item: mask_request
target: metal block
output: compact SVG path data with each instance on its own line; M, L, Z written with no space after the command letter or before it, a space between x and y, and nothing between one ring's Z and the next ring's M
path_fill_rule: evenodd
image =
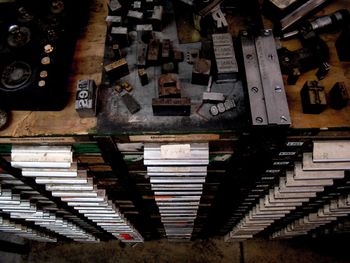
M244 31L241 35L241 44L243 53L246 81L248 92L251 112L252 124L257 126L266 125L290 125L291 121L281 72L277 54L275 41L271 30L263 30L260 36L255 37Z
M349 170L350 168L350 162L314 162L313 159L312 153L303 153L303 158L302 169L305 171L338 171ZM342 178L340 174L342 173L340 173L338 178ZM318 172L313 173L317 175Z
M349 148L350 144L350 141L346 140L333 140L331 141L314 141L313 146L313 161L316 162L350 162L350 152Z

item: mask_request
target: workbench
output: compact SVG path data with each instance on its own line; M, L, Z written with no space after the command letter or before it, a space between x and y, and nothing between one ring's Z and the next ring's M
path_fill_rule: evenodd
M16 137L66 135L81 135L96 134L96 118L80 118L75 111L75 95L76 83L78 79L94 79L98 85L101 83L102 66L104 51L104 47L106 32L106 25L105 18L107 14L107 7L103 0L94 0L90 8L91 14L87 25L81 33L77 44L69 82L70 98L66 107L61 111L55 112L21 111L12 111L9 126L0 131L0 137ZM350 108L347 107L341 110L334 110L329 107L320 115L302 114L301 103L299 92L306 80L315 79L315 71L311 71L303 74L295 85L286 87L287 94L292 120L292 124L290 128L301 129L347 128L350 124ZM331 69L329 75L320 82L328 92L335 82L340 81L345 81L349 86L350 82L350 63L340 63L334 47L334 42L337 38L339 33L333 33L331 34L323 34L322 37L328 43L331 53L330 59ZM316 15L323 15L348 6L347 0L337 0ZM299 47L300 43L296 39L282 43L287 47L293 50ZM218 127L205 127L208 133L210 130L217 131ZM133 133L132 125L128 130L117 132ZM191 132L191 127L186 127L186 132ZM268 20L265 20L267 27L271 26ZM234 31L236 30L233 25L229 30ZM168 132L165 130L155 132L157 133ZM153 124L145 123L148 128ZM142 129L138 129L138 133L142 133ZM111 130L106 132L112 133L115 131ZM194 131L197 127L192 127Z
M77 79L94 79L98 86L102 83L102 75L105 47L107 6L104 0L93 0L90 7L90 16L87 24L81 32L77 43L69 83L70 98L66 107L61 111L12 111L8 126L0 131L1 154L9 160L8 154L12 144L30 144L73 145L78 159L91 172L101 188L105 188L114 200L130 200L136 205L120 209L138 226L147 238L153 238L162 232L152 193L143 163L143 144L148 142L169 143L177 143L201 141L209 142L211 163L208 168L209 180L203 201L196 232L204 236L227 233L234 222L229 220L232 211L254 180L253 173L260 173L268 167L269 157L290 142L300 142L298 151L308 147L313 139L350 139L350 106L335 111L328 106L321 114L303 114L301 104L300 91L306 80L315 80L315 70L302 74L295 86L286 86L287 98L291 116L292 124L281 133L273 129L253 129L249 124L249 120L244 103L243 92L233 89L233 93L240 99L237 108L231 113L213 121L190 121L189 117L174 117L174 121L170 120L171 126L161 122L172 117L159 118L152 116L140 118L123 111L113 115L116 122L123 122L120 126L113 123L98 123L98 117L80 118L75 109L75 94ZM327 42L331 52L330 59L331 70L325 79L320 81L327 93L337 81L343 81L350 87L350 63L339 62L334 43L340 32L320 36ZM348 0L337 0L315 15L321 15L330 13L342 8L350 8ZM292 50L300 48L299 40L282 41L282 45ZM198 41L198 34L188 34L188 28L184 25L183 30L177 29L182 38L191 37ZM232 20L228 30L237 38L237 27ZM155 227L145 225L142 216L149 216ZM227 208L225 204L229 198L238 198ZM118 148L130 143L129 148L119 152ZM271 22L263 18L266 27L271 27ZM256 167L250 167L253 160ZM200 98L194 102L199 105ZM140 87L133 90L136 94ZM264 159L257 158L265 154Z

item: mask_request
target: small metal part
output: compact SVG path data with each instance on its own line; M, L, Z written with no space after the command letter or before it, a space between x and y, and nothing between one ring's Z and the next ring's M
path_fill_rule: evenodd
M46 86L46 84L45 80L40 80L38 83L38 87L42 88Z
M49 65L51 62L51 61L50 57L46 56L47 57L43 57L41 60L41 64L47 66L45 65Z
M24 46L30 42L31 40L31 32L29 28L23 26L13 25L9 27L9 34L7 40L7 42L10 47L19 48Z
M191 112L191 100L190 98L186 98L182 97L184 98L153 98L152 100L152 104L153 114L156 116L189 116Z
M195 60L192 72L192 78L191 82L192 84L203 85L208 85L210 76L211 68L211 61L209 60L198 58L200 59Z
M121 93L123 89L121 85L119 83L114 86L114 90L119 93Z
M147 58L147 64L152 66L160 64L159 63L159 59L160 45L160 41L157 39L152 39L148 45Z
M225 101L225 97L222 93L210 92L204 92L203 95L203 102L223 102Z
M47 78L48 76L48 72L45 70L44 70L40 72L39 76L42 78Z
M217 106L219 113L224 113L226 111L225 107L223 103L218 103Z
M187 50L186 57L186 62L190 64L194 64L194 63L199 57L199 49L193 49L193 48L188 51Z
M181 85L176 74L164 74L159 77L158 82L158 86L159 98L180 98L181 96Z
M317 72L316 71L316 75L319 81L320 80L321 80L325 78L329 71L331 67L329 63L327 62L325 62L321 64Z
M137 64L138 68L145 68L146 66L146 61L147 49L147 45L142 43L138 43L137 46Z
M54 48L52 45L48 44L44 46L44 52L48 54L52 52L53 52Z
M143 68L139 69L138 70L138 75L140 79L141 85L144 86L148 84L149 82L147 71Z
M3 86L2 89L4 89L8 91L14 91L23 87L28 83L32 76L32 69L30 65L25 62L21 61L15 61L5 67L4 68L0 79Z
M210 111L211 115L216 116L219 114L219 111L217 106L216 105L212 105L214 106L211 106Z
M63 12L65 7L64 6L64 2L61 0L52 0L51 5L51 12L55 14L59 14Z
M111 32L112 39L121 46L126 46L129 44L128 29L129 28L125 27L120 26L118 27L112 27Z
M274 20L283 31L290 27L302 19L307 15L320 6L329 0L309 0L305 1L301 0L284 1L278 0L269 0L264 2L263 10L265 14Z
M157 5L153 7L153 12L150 20L154 31L159 31L159 33L162 29L162 22L164 9L163 6L159 5Z
M175 62L183 62L184 60L184 54L183 52L178 50L174 50L173 53L173 57Z
M216 25L216 28L219 29L227 28L228 27L228 23L223 12L222 11L219 5L214 9L216 10L212 10L211 13L212 18L214 21Z
M303 110L304 113L313 114L318 114L322 112L327 106L326 93L325 95L324 87L320 86L319 86L317 81L307 81L304 85L300 92Z
M108 27L117 27L121 26L122 21L122 17L120 16L107 16L106 18L106 22Z
M8 121L8 116L7 112L1 109L0 110L0 129L1 129L6 126L6 125Z
M118 0L109 0L108 2L108 6L110 10L112 13L121 10L122 7Z
M80 117L92 117L96 116L96 110L97 90L96 85L94 80L78 80L77 84L75 108Z
M330 105L333 109L337 109L338 110L343 108L346 107L350 98L350 94L348 88L344 82L337 82L333 87L329 93Z
M131 114L133 114L139 111L141 108L140 104L135 100L133 96L132 97L129 93L125 93L125 94L121 96L122 100Z
M137 37L139 42L149 43L150 41L153 37L153 28L152 24L137 24L136 27Z
M120 51L120 46L117 44L113 44L112 46L112 50L114 54L114 59L117 60L121 59L122 58L121 49Z
M133 90L133 86L128 83L128 82L125 81L120 84L122 88L123 89L127 91L127 92L131 92Z
M235 101L232 99L229 99L225 100L224 104L226 111L230 110L236 107Z
M169 39L165 39L162 41L162 45L161 58L163 63L166 62L168 62L171 58L172 48L172 44L170 40Z
M104 68L109 77L113 78L114 79L118 79L129 74L129 70L127 62L124 58L121 59L105 66Z

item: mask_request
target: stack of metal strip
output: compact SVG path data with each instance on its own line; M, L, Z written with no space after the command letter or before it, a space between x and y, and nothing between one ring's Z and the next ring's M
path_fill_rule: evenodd
M201 197L207 173L207 166L209 162L209 149L207 143L193 143L191 144L168 144L164 145L156 144L146 144L144 148L144 163L147 167L147 173L150 178L151 186L155 194L155 200L159 208L162 223L163 223L166 235L169 240L190 240L193 230L195 220L197 216L197 212Z
M286 176L280 178L279 184L269 191L269 193L259 200L259 202L233 229L230 233L226 236L227 240L243 240L249 238L265 229L277 220L283 218L297 208L302 206L309 202L311 198L316 197L316 194L323 192L325 187L333 185L334 180L339 180L345 178L345 170L349 169L350 161L350 142L343 141L339 142L316 141L314 144L313 154L305 153L303 156L303 163L296 162L293 170L286 171ZM290 236L293 229L295 229L295 235L304 233L325 223L335 220L348 209L347 204L343 203L344 198L340 198L332 201L329 208L327 205L319 209L318 213L311 213L307 215L296 224L288 225L286 229L275 234L274 237L283 235ZM310 215L314 224L310 223ZM307 228L304 224L308 224ZM341 201L341 208L339 206Z
M23 213L27 212L26 208L23 208L25 205L28 209L28 205L29 199L31 207L40 206L43 211L54 213L59 213L65 221L81 226L90 233L95 234L102 234L98 230L81 219L76 216L69 213L62 209L59 209L55 203L47 198L41 195L38 191L34 190L31 186L25 184L21 181L10 174L0 173L0 184L5 190L3 191L8 193L9 189L17 193L17 196L21 196L24 201L22 203L19 207L15 204L11 207L9 200L6 201L7 205L5 210L12 212L18 212L23 211ZM4 209L0 211L5 212ZM99 241L96 238L95 241ZM13 200L11 200L13 205ZM14 211L10 209L14 209Z
M93 183L93 179L88 177L86 171L77 169L77 164L73 162L73 154L70 146L13 146L11 156L11 162L12 166L22 169L22 175L26 177L34 177L37 184L45 184L46 190L51 191L53 196L60 197L62 201L73 207L79 212L105 230L124 242L132 243L139 242L143 242L143 238L133 226L128 221L108 198L104 190L98 190Z
M30 200L23 199L20 194L15 194L9 189L3 189L0 184L0 208L3 213L9 214L11 218L22 219L31 222L39 226L66 237L71 238L76 241L87 242L97 242L98 240L92 235L88 233L80 227L73 223L63 219L62 217L58 217L55 213L43 210L37 208L35 204L31 203Z
M315 178L319 178L324 173L329 173L333 171L337 171L350 170L350 142L346 141L316 141L314 145L313 153L304 153L303 156L302 170L307 171ZM350 196L346 194L338 197L334 198L335 193L333 191L327 195L333 195L333 199L328 203L319 208L318 211L309 213L303 217L295 220L282 229L276 232L271 235L272 238L283 238L304 235L317 228L325 225L337 220L350 214ZM337 187L341 189L343 187Z
M11 221L7 219L0 217L0 231L17 235L18 236L32 240L43 242L55 242L58 240L55 238L51 237L48 235L42 232L36 230Z

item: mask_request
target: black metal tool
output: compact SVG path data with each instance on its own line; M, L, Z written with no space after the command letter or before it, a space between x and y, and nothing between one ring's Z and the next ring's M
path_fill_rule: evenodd
M282 71L282 73L288 75L288 79L287 81L289 85L294 85L297 81L300 75L301 74L315 68L319 68L319 79L323 78L328 70L323 67L328 64L329 56L329 50L327 44L319 37L318 33L322 33L328 31L343 28L348 23L350 16L349 10L342 9L328 15L320 17L312 21L305 21L297 30L287 33L282 36L282 39L286 39L298 36L302 42L303 48L299 49L295 51L291 51L285 48L281 48L278 52Z

